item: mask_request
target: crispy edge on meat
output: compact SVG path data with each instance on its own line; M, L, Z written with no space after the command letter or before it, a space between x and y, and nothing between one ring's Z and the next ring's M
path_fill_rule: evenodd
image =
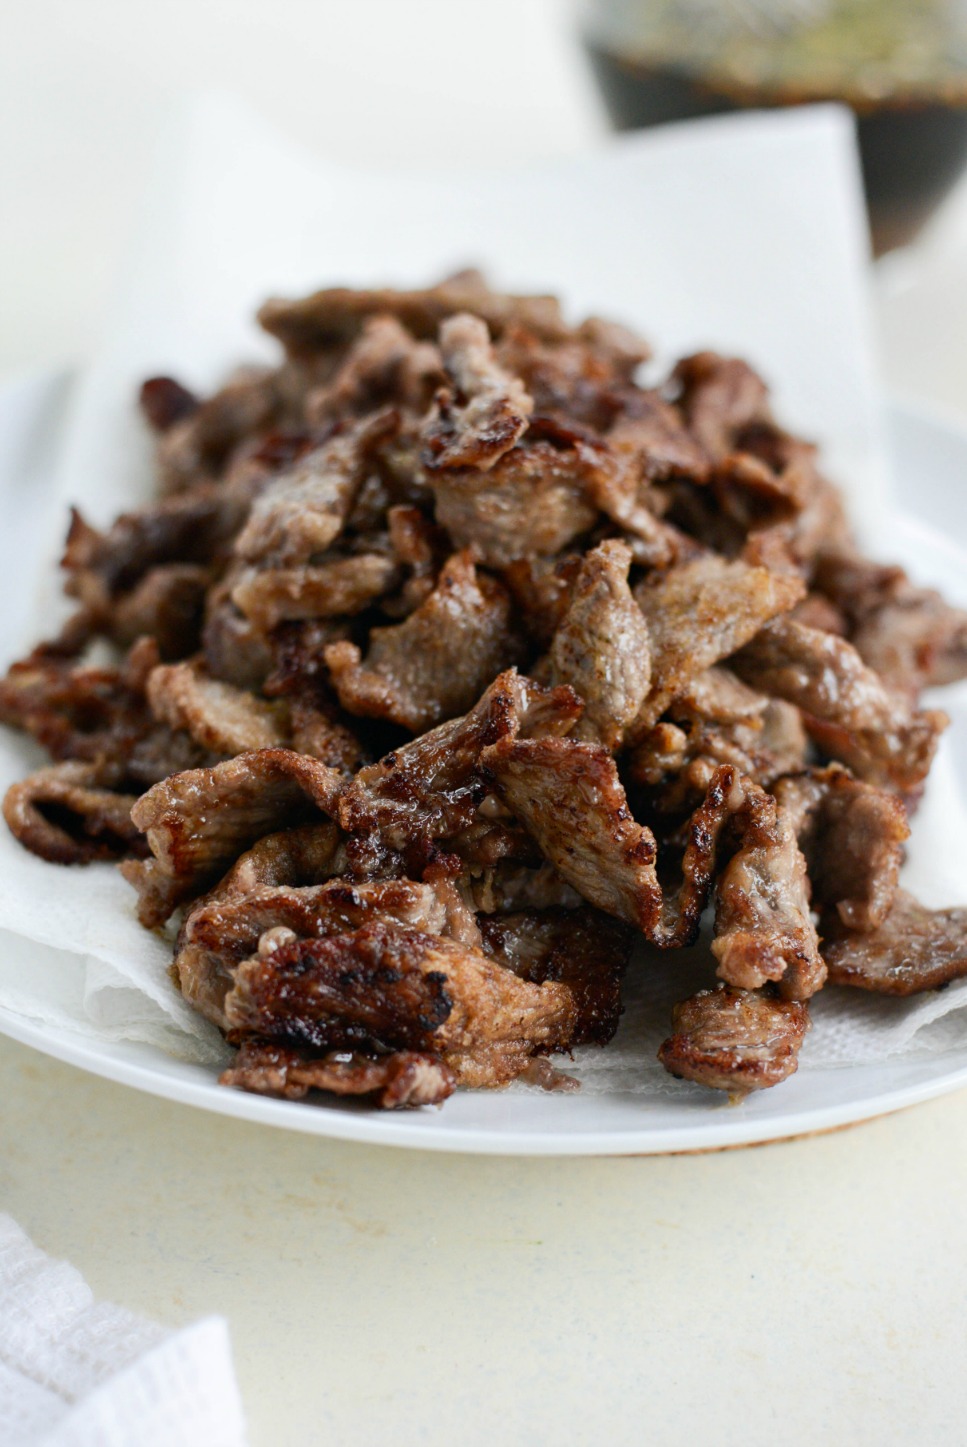
M693 1081L711 1088L728 1092L731 1098L740 1099L752 1091L775 1086L793 1074L798 1066L798 1056L809 1024L808 1007L802 1002L779 999L767 991L749 991L723 984L701 992L677 1005L673 1013L673 1035L660 1046L659 1059L667 1071L677 1078Z
M273 748L241 754L212 768L183 771L157 784L139 799L130 813L135 824L145 835L153 857L143 862L125 862L121 871L139 894L139 919L148 929L162 924L179 904L208 888L244 850L265 834L301 822L318 810L331 815L346 783L344 776L326 765L287 749Z
M646 618L650 638L652 678L650 692L631 730L632 742L643 736L696 674L727 657L758 634L766 622L787 611L804 596L805 588L799 577L777 575L765 569L709 555L677 566L644 582L635 588L635 597Z
M131 811L137 796L120 794L102 786L105 776L104 766L74 761L43 768L10 786L3 800L3 816L13 836L32 853L49 862L68 866L141 854L144 843L138 828L131 822Z
M549 979L539 986L522 980L478 949L384 921L323 939L287 941L240 964L224 1006L233 1031L318 1050L370 1048L428 1050L442 1057L463 1085L495 1088L520 1075L533 1055L570 1048L578 1015L570 987Z
M422 432L427 467L434 469L470 466L487 470L518 441L526 430L534 404L523 383L501 366L495 357L487 326L480 318L465 312L448 317L440 326L439 345L451 387L438 392L436 406Z
M804 714L807 729L824 752L850 766L860 777L908 791L921 784L927 775L946 716L938 711L913 712L906 701L889 693L876 673L865 664L854 647L843 638L808 627L791 619L779 618L768 624L734 659L732 665L745 681L798 706Z
M838 764L822 769L813 769L777 780L773 790L781 807L788 812L806 859L814 906L825 911L833 910L846 928L867 932L881 925L889 912L897 888L904 844L910 833L905 806L895 794L856 779Z
M716 887L715 935L710 949L718 962L717 974L730 985L751 991L773 980L785 998L804 1000L821 988L827 976L811 914L806 862L798 844L793 821L772 796L746 778L737 775L728 803L740 838L739 846L720 874Z
M248 518L235 543L236 556L248 562L277 567L299 567L330 546L341 533L353 501L367 474L373 448L397 430L399 419L392 407L368 416L304 455L287 470L270 479L252 505Z
M890 912L875 929L860 933L834 924L824 948L830 983L901 997L939 989L967 975L967 907L929 910L903 889L896 890Z
M365 661L356 645L344 640L327 646L324 657L342 706L351 714L386 719L418 733L468 709L495 675L521 659L521 646L511 627L510 596L498 581L476 570L470 549L453 555L445 565L431 594L401 625L371 629Z
M262 1095L294 1101L303 1099L313 1089L340 1096L372 1096L379 1109L393 1109L442 1104L454 1091L457 1079L448 1065L429 1053L403 1051L381 1056L334 1052L314 1058L277 1043L255 1040L244 1041L232 1065L220 1074L219 1084Z
M223 1030L229 1028L223 1004L238 963L256 952L267 935L274 946L286 939L323 937L348 931L381 918L433 934L449 933L448 903L432 885L400 879L355 883L342 877L325 879L345 862L335 848L328 861L314 849L309 860L295 860L303 866L315 858L315 869L275 870L273 879L246 889L239 888L237 868L212 892L192 906L179 931L173 970L178 986L191 1003ZM283 855L291 857L292 845L287 845Z

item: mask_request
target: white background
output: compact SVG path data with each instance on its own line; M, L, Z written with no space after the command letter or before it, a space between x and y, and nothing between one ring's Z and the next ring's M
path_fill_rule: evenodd
M141 1097L0 1041L0 1201L46 1249L72 1259L99 1293L174 1324L213 1310L228 1314L255 1447L292 1443L659 1443L711 1439L719 1443L961 1444L967 1436L963 1365L967 1098L962 1095L835 1136L707 1157L601 1161L495 1161L408 1155L274 1133ZM547 0L258 0L1 0L0 12L0 373L83 358L128 234L156 121L173 93L199 84L229 88L321 154L362 161L493 160L568 154L596 143L604 124L574 39L570 6ZM966 201L955 201L917 258L896 258L877 278L884 372L892 383L967 414Z

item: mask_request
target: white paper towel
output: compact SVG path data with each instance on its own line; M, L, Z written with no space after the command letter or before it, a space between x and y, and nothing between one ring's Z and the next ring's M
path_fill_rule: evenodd
M341 282L422 284L459 264L480 263L504 286L557 290L574 316L593 310L632 323L652 339L665 359L706 344L750 357L772 381L781 418L822 441L831 469L848 493L855 516L882 519L889 497L866 315L864 223L849 118L831 107L672 128L619 143L597 157L529 171L482 175L367 175L314 163L226 100L201 97L174 119L162 140L141 234L100 347L78 390L55 487L60 502L75 502L100 523L150 491L147 443L131 402L143 376L166 370L204 388L242 359L272 353L249 319L262 297ZM136 925L131 891L110 866L58 871L25 853L0 830L0 932L0 1003L27 1016L110 1038L144 1039L189 1059L218 1063L225 1050L217 1036L176 994L167 976L171 944ZM819 997L806 1057L815 1065L847 1063L913 1047L943 1048L961 1024L931 1021L967 1003L966 984L911 1004L831 991ZM663 1089L666 1078L652 1060L651 1034L665 1031L667 1004L687 991L687 962L671 983L643 981L632 996L617 1046L578 1064L588 1089ZM915 830L911 861L928 885L927 903L957 903L959 893L937 890L949 839L967 839L957 780L943 752ZM25 772L29 748L5 733L0 738L0 789ZM52 631L38 615L35 632Z

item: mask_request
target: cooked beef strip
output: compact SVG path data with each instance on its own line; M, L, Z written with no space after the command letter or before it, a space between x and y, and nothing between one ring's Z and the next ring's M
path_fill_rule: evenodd
M298 301L269 300L259 311L258 319L263 328L281 340L292 356L306 355L354 340L366 320L375 315L392 315L418 339L435 339L441 322L457 312L470 312L483 319L492 335L499 336L511 325L521 324L545 339L564 339L569 333L556 298L549 296L509 296L490 292L479 273L466 271L426 290L398 291L388 289L365 291L336 288L323 290Z
M82 596L86 585L85 575L91 574L109 596L130 591L150 570L162 564L181 563L209 564L224 553L248 516L253 494L251 486L203 483L135 513L121 515L105 533L90 526L77 510L73 509L62 565L69 575L67 592Z
M282 1045L255 1040L244 1041L233 1064L218 1079L222 1085L293 1101L302 1099L313 1089L336 1095L375 1096L375 1104L384 1109L442 1104L453 1092L457 1080L448 1066L431 1054L403 1051L381 1056L333 1052L321 1057L306 1056Z
M803 1002L779 999L767 992L738 989L721 984L716 989L704 990L675 1007L673 1015L674 1034L662 1044L658 1057L671 1075L724 1091L739 1098L754 1090L771 1087L790 1077L797 1070L799 1053L809 1022L807 1007Z
M605 541L586 554L572 586L568 610L557 629L550 647L551 681L571 685L585 702L585 712L573 731L573 737L600 742L612 750L620 746L627 727L636 719L648 692L650 680L649 629L626 581L631 563L631 550L618 540Z
M201 643L207 667L212 677L241 688L259 691L272 668L273 662L271 644L266 634L243 615L231 599L232 577L230 570L227 582L209 590L201 639Z
M502 799L534 836L543 855L584 898L606 912L637 926L651 941L667 949L693 941L715 867L716 852L723 829L731 822L741 844L722 876L717 902L717 938L713 946L722 976L738 983L778 978L793 995L810 994L822 983L823 971L805 889L805 865L791 830L778 818L774 800L728 765L715 771L705 799L689 820L680 889L666 895L657 875L657 845L651 830L633 820L611 755L602 747L566 739L521 740L509 738L485 750L481 758Z
M847 617L850 640L862 658L888 685L909 695L915 701L922 687L954 682L967 676L967 613L950 605L934 590L915 586L902 568L877 565L852 552L828 551L819 555L814 585Z
M614 1036L621 1012L621 980L631 952L632 935L629 929L601 912L586 907L577 909L554 909L481 916L480 925L484 948L512 972L536 985L552 979L568 985L573 991L577 1015L572 1044L607 1044Z
M840 922L852 930L867 931L877 928L889 912L897 886L904 842L909 834L905 806L894 794L855 779L839 765L780 778L773 787L780 806L788 813L806 859L814 905L825 910L835 910Z
M431 840L456 836L471 825L488 789L479 772L481 750L502 738L523 732L566 733L583 710L580 701L570 688L545 689L511 670L497 677L467 716L449 721L397 749L377 763L359 771L339 802L340 825L357 840L357 867L366 868L363 855L370 853L369 867L378 867L384 850L402 852L424 849Z
M151 639L143 638L129 650L119 667L76 664L72 658L42 648L15 664L0 682L0 721L29 732L56 760L81 760L111 767L114 787L144 788L171 774L209 762L212 756L185 733L155 722L145 698L146 681L158 661L158 650Z
M807 740L797 708L748 689L728 670L715 666L696 676L669 705L666 720L655 725L636 745L627 759L630 778L649 789L653 805L668 814L681 813L696 793L703 794L718 764L731 763L752 780L768 789L779 776L802 768L806 760Z
M344 416L366 412L391 400L421 413L426 410L436 389L445 380L440 352L432 342L418 341L391 315L374 315L364 322L361 331L332 378L309 393L304 407L311 426L319 426Z
M564 450L541 438L528 439L504 454L487 472L472 468L442 470L431 477L437 521L459 546L476 546L483 562L491 567L503 567L522 557L555 555L592 526L598 513L595 502L588 495L589 482L601 469L600 453L582 444Z
M764 569L710 555L673 568L639 584L634 593L646 619L651 646L652 677L650 691L629 735L633 742L642 736L695 675L730 655L758 634L765 623L791 608L804 594L803 584L796 578L773 574Z
M505 589L494 579L476 570L469 549L453 555L444 566L433 592L404 622L393 628L372 628L369 637L369 649L363 661L359 648L349 641L332 644L325 649L325 659L342 706L351 714L388 719L416 733L469 709L493 676L522 659L522 647L511 626L510 600Z
M907 996L942 987L967 974L967 908L929 910L901 888L895 892L890 911L876 928L860 933L833 922L824 950L830 982L894 996Z
M131 810L137 796L121 794L103 786L106 772L102 765L78 762L68 762L41 769L9 787L3 801L3 816L12 833L29 851L50 862L60 864L82 864L94 861L136 856L144 853L144 842L137 827L131 822Z
M439 340L444 366L451 385L437 393L436 406L423 430L426 466L435 470L470 466L488 471L522 437L533 410L533 401L522 382L498 364L485 322L468 313L458 313L441 323Z
M342 531L349 509L371 466L373 448L398 427L398 415L391 407L366 417L344 432L339 432L299 459L292 467L271 480L256 499L246 523L234 545L237 557L264 566L300 567L330 546Z
M278 419L282 404L274 371L262 368L244 368L230 378L226 384L208 398L191 408L185 407L181 416L162 429L157 446L158 473L162 491L170 493L180 492L207 478L219 476L227 459L237 444L252 434L268 430Z
M742 360L722 357L707 350L679 361L673 373L673 382L679 390L679 403L690 432L710 458L719 460L734 450L737 435L752 424L770 421L767 387L760 377Z
M231 875L189 911L179 933L173 969L181 991L197 1008L222 1029L229 1028L223 1005L237 965L260 948L260 941L271 932L273 940L319 938L350 931L374 920L388 920L434 934L447 933L448 912L433 886L401 880L354 884L340 878L323 883L298 886L293 881L301 876L292 870L292 878L243 890ZM345 860L334 848L327 863L319 859L318 874L329 873Z
M124 865L123 873L139 894L139 917L148 929L163 923L180 903L203 892L252 842L286 824L298 823L318 810L331 815L346 782L342 775L325 765L287 749L269 748L241 754L213 768L184 771L154 786L140 798L131 813L135 824L146 836L153 859Z
M825 752L850 766L861 777L906 791L917 787L925 778L947 717L938 711L913 712L905 702L889 693L877 675L865 665L854 647L844 639L809 628L793 620L780 618L767 625L731 664L748 683L797 705L803 712L808 731Z
M718 963L717 974L730 985L752 991L769 981L776 981L784 998L804 1000L821 988L827 976L811 916L806 862L799 847L793 822L772 796L739 775L732 789L729 804L741 836L739 846L721 873L716 886L715 933L711 948Z
M213 577L207 568L188 564L168 564L149 570L133 590L115 601L106 631L111 640L122 647L130 646L141 636L151 636L156 641L162 660L177 659L195 651L200 643L206 596Z
M533 1054L572 1048L578 1015L571 987L550 979L538 986L522 980L477 949L385 921L323 939L288 940L240 964L225 1004L227 1018L240 1039L250 1034L318 1050L371 1048L428 1051L441 1057L462 1084L479 1087L502 1086L520 1074Z
M269 632L282 622L312 618L353 615L361 612L394 587L400 579L398 566L391 557L376 553L340 557L319 564L262 570L246 569L232 587L232 602L256 628Z
M180 663L156 667L147 680L147 698L155 718L175 729L185 729L198 744L214 753L228 756L284 744L289 736L288 711L284 705L255 697L252 693L206 677L196 664Z

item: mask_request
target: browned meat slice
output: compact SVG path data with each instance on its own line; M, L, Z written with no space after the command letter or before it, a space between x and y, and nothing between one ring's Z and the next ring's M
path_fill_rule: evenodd
M140 511L121 515L105 533L90 526L77 510L73 510L62 565L71 576L67 586L72 595L84 598L95 586L102 598L131 590L149 570L163 564L206 564L225 552L248 515L252 495L250 489L222 484L203 484Z
M715 990L705 990L676 1006L673 1016L674 1034L660 1047L659 1058L671 1075L724 1091L739 1099L752 1091L780 1084L797 1070L799 1052L810 1021L805 1003L780 999L766 992L751 992L720 984Z
M423 429L426 465L434 469L472 466L486 471L522 437L533 410L533 401L520 379L506 371L496 359L485 322L467 313L458 313L441 324L439 338L443 361L451 386L438 394L436 406Z
M139 404L149 424L155 432L163 433L196 410L199 405L198 397L172 377L157 376L148 379L142 384L139 394Z
M431 1054L412 1052L398 1052L381 1056L334 1052L320 1057L307 1056L281 1045L252 1040L244 1042L233 1064L219 1077L219 1084L289 1100L301 1100L313 1089L331 1094L375 1097L374 1103L382 1109L439 1105L452 1094L457 1081L448 1066Z
M240 442L252 434L269 430L278 418L282 404L275 372L260 368L245 368L236 373L223 387L194 407L184 406L181 414L161 430L157 446L158 474L163 491L173 493L182 491L206 479L219 476L229 455ZM173 399L169 396L165 409L170 418ZM147 387L156 386L159 379Z
M760 714L730 722L680 715L682 700L674 700L668 714L678 722L660 721L639 742L628 756L629 778L649 789L649 802L664 815L682 815L705 792L718 766L728 763L756 783L770 789L777 778L805 766L808 741L797 710L791 705L762 697Z
M319 883L345 867L345 857L339 846L339 829L329 821L305 825L265 836L242 855L223 878L187 912L178 934L172 973L183 994L197 1010L221 1028L225 1027L223 1001L231 982L230 964L236 963L218 946L192 938L192 922L204 912L267 889L283 885L295 888Z
M601 451L584 444L559 449L548 440L527 440L502 456L488 472L477 469L447 469L432 476L436 520L459 546L476 546L484 564L500 568L522 557L555 555L594 525L598 507L588 496L589 481L601 468Z
M308 562L313 555L327 549L341 533L352 503L369 470L374 447L393 433L399 422L394 409L387 409L366 417L346 431L337 433L269 482L255 500L245 526L234 544L238 558L271 566L298 567Z
M622 1008L620 996L621 980L631 952L632 931L610 917L587 907L575 909L552 909L485 916L479 921L485 949L507 968L536 985L550 979L567 984L574 993L577 1016L573 1044L607 1044L616 1031Z
M311 392L306 399L306 416L311 426L319 426L340 417L373 409L390 401L423 413L430 402L434 391L444 380L442 361L437 347L428 341L419 342L391 315L376 315L365 321L359 335L333 378Z
M503 802L535 838L542 854L584 898L606 912L646 930L653 930L661 912L662 895L655 871L656 847L651 831L633 820L611 753L600 745L553 738L522 740L510 737L485 749L480 759Z
M169 563L150 569L130 592L114 599L98 622L99 629L121 647L129 647L141 636L152 636L163 659L175 659L195 651L198 646L207 590L212 580L211 573L207 568L194 564Z
M716 886L715 935L711 948L718 962L717 974L730 985L753 991L769 981L776 981L785 998L804 1000L821 988L827 974L820 954L818 936L810 914L809 887L805 861L791 820L766 791L740 777L734 784L729 802L740 845L721 873Z
M151 639L142 639L131 649L119 667L75 665L73 659L40 649L14 665L0 684L0 721L28 732L57 760L77 759L111 766L112 786L142 788L175 771L208 762L211 756L186 734L155 722L145 699L145 682L158 661L157 649Z
M549 342L522 326L508 328L497 348L498 361L510 372L521 379L533 399L537 413L565 415L569 420L603 430L609 426L622 405L629 380L640 363L650 354L646 343L614 324L590 318L569 339Z
M290 355L301 356L353 341L368 318L382 314L396 317L415 337L434 340L444 319L458 312L472 312L486 323L491 334L498 337L508 326L519 324L549 340L568 336L557 299L551 296L512 296L491 292L478 272L465 272L444 281L432 288L415 291L328 289L296 301L269 300L257 314L262 327L283 342Z
M284 942L240 964L224 1007L233 1030L316 1050L373 1049L428 1051L442 1058L462 1084L479 1087L501 1086L522 1073L533 1054L571 1048L578 1016L569 986L549 979L539 986L522 980L477 949L384 921L329 938Z
M815 584L849 619L849 637L860 656L889 685L915 698L923 687L953 682L967 676L967 613L948 604L935 590L916 587L902 568L877 565L849 552L826 552L818 561Z
M609 445L621 452L634 454L639 460L644 478L650 483L661 482L673 477L686 477L698 483L707 481L710 471L708 457L686 428L680 409L670 403L656 390L636 389L623 393L623 412L608 434Z
M189 770L162 781L142 796L132 810L132 820L146 835L153 859L124 866L123 873L139 893L139 917L148 929L164 922L179 904L208 888L242 852L263 835L287 825L298 823L318 810L331 815L346 779L326 765L287 749L275 748L242 754L210 769Z
M450 721L400 747L378 763L361 769L339 802L339 821L347 833L378 841L382 848L403 852L437 838L456 836L471 825L487 789L479 774L480 752L489 744L521 732L563 733L570 729L583 710L580 701L570 688L545 689L511 671L498 676L467 716Z
M505 590L496 580L477 572L469 550L450 557L428 599L398 627L371 629L365 662L355 644L345 642L329 645L324 655L342 706L352 714L389 719L417 733L469 708L493 676L521 659L521 645L510 629L510 601Z
M262 630L255 627L240 611L231 599L231 572L224 583L209 590L201 641L206 664L212 677L241 688L260 690L272 668L273 660L270 642Z
M830 982L894 996L907 996L939 988L967 975L967 908L929 910L905 891L897 889L890 912L878 927L863 934L832 926L833 938L823 946Z
M681 888L666 896L656 873L657 849L652 831L633 819L611 755L599 746L564 739L518 740L510 738L485 750L481 759L503 801L534 837L542 853L566 881L599 908L638 927L653 942L667 949L690 942L695 936L713 874L719 840L727 824L739 837L741 845L723 874L718 890L715 950L723 976L740 984L757 973L756 984L775 978L793 995L812 993L821 984L823 971L808 905L805 865L790 826L778 817L774 800L728 765L717 769L704 799L687 824Z
M864 932L879 927L889 912L897 886L904 842L909 834L905 806L894 794L853 778L846 770L836 765L779 779L774 788L775 796L789 816L806 859L814 905L835 910L843 926Z
M448 912L433 886L400 880L353 884L341 878L307 886L294 883L306 873L292 869L289 879L244 890L241 886L245 876L259 869L266 874L276 861L254 858L241 870L238 865L211 893L192 907L180 929L173 969L183 995L222 1030L228 1027L223 1004L237 964L261 948L263 952L295 938L319 938L352 930L380 918L435 934L447 933ZM318 878L330 873L345 861L334 848L328 860L318 857ZM249 856L263 852L258 845ZM294 852L289 845L283 854Z
M284 705L259 698L249 692L209 678L193 663L181 663L156 667L148 678L147 697L155 718L175 729L185 729L197 743L214 753L228 755L276 746L285 743L289 733L287 711Z
M739 675L754 686L792 702L803 711L808 731L829 755L849 765L857 774L874 782L888 783L903 791L917 787L925 778L947 717L936 711L912 712L904 702L888 693L878 676L864 664L856 650L844 639L812 629L787 618L770 623L732 662Z
M105 769L96 765L71 761L39 770L9 788L3 802L3 816L10 830L24 847L44 859L56 864L85 864L93 861L138 856L144 852L144 843L129 814L137 796L116 793L104 787Z
M679 403L690 431L710 458L717 460L734 451L737 435L752 424L770 421L767 387L760 377L742 360L722 357L712 352L702 352L684 359L674 368L673 379L680 389Z
M585 711L574 732L574 737L602 743L613 750L621 745L626 728L635 720L648 693L650 678L649 634L645 620L629 589L627 578L631 563L631 550L618 540L605 541L586 554L572 586L569 607L550 644L550 663L553 682L570 684L585 702Z
M242 572L231 593L232 601L257 629L268 631L285 621L357 614L393 588L400 579L399 569L394 559L383 554L364 553L291 568L247 569Z
M642 736L658 719L693 676L730 655L756 635L767 621L788 610L804 595L804 586L799 578L783 576L738 561L730 562L710 555L673 568L638 585L634 594L645 616L651 642L652 679L649 694L631 732L632 740Z
M555 631L566 614L574 581L581 566L582 555L573 551L556 558L522 558L509 565L503 573L503 579L510 589L530 638L543 649L549 648Z

